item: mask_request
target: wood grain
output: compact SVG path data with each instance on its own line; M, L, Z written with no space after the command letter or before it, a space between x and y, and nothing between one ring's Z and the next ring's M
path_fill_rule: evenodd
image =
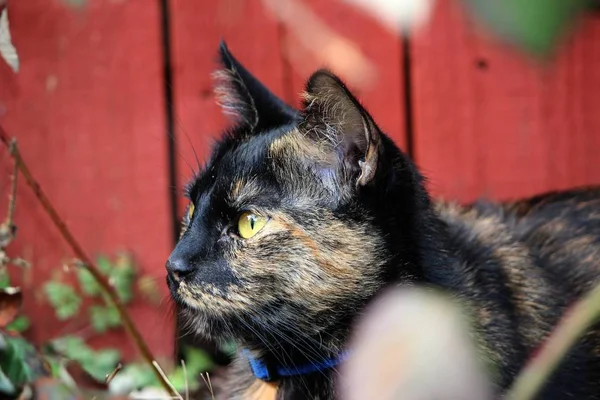
M491 39L468 20L455 1L438 2L433 19L411 39L412 104L414 112L414 143L416 160L431 179L431 188L435 194L467 201L482 196L494 198L509 198L528 195L548 190L600 183L600 165L597 160L600 152L600 114L596 111L600 86L600 19L594 14L561 46L555 58L544 64L532 60L513 49L499 44Z

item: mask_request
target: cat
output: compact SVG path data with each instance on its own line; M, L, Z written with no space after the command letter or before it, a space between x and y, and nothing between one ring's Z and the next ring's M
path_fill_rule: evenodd
M600 281L600 188L580 188L507 203L476 202L468 206L432 200L416 164L387 137L342 81L328 70L317 70L308 80L300 111L275 96L234 57L225 44L221 42L219 80L215 92L224 111L232 116L232 126L215 145L210 159L186 189L190 203L183 221L182 236L166 262L168 288L195 333L214 340L235 340L241 351L231 367L227 398L338 399L338 367L353 351L346 347L353 323L376 296L390 286L421 285L438 288L464 303L474 316L471 330L481 356L489 363L495 389L500 394L509 386L532 353L556 325L566 308ZM540 394L540 399L600 399L600 333L597 325L572 350Z

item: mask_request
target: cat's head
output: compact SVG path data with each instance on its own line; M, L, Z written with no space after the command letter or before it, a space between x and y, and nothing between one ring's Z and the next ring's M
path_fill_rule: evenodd
M323 70L314 73L308 81L302 110L295 110L276 97L248 72L222 44L221 57L224 68L218 72L221 83L216 90L224 109L234 115L236 123L216 145L210 159L188 187L189 205L181 238L167 261L168 282L173 298L180 304L198 333L215 338L234 338L251 346L262 341L280 342L292 334L315 336L345 324L390 280L412 280L418 276L415 247L410 239L416 228L413 217L426 199L415 168L380 130L371 117L339 79L331 73Z

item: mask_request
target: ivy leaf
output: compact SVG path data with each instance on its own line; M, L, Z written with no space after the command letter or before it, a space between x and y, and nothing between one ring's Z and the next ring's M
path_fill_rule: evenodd
M14 393L15 388L21 388L26 384L32 380L32 374L27 362L27 352L32 350L32 346L23 339L17 337L1 336L2 340L2 345L0 349L0 392L5 389L7 394ZM12 384L12 392L10 387Z
M31 324L30 319L23 315L20 315L9 324L7 325L6 330L9 331L17 332L21 333L26 331L30 326Z
M79 364L83 370L87 372L91 377L100 382L103 382L107 374L113 371L121 357L120 352L115 349L108 349L96 351L91 348L84 342L82 338L74 336L66 336L52 342L52 347L66 358Z
M100 287L93 276L86 267L79 267L77 270L77 277L81 288L84 294L91 297L95 297L99 295L101 291Z
M4 289L10 286L10 278L6 270L4 269L5 270L0 270L0 289Z
M114 394L126 394L132 391L143 387L156 386L159 384L151 367L146 364L134 363L126 366L117 374L114 377L109 384L109 391Z
M114 267L110 275L110 279L121 300L125 303L130 302L133 296L133 285L136 273L135 267L130 257L126 255L120 255L117 259Z
M121 326L122 322L119 314L116 307L114 305L106 306L106 307L94 305L90 307L90 320L92 325L94 329L97 333L101 333L105 332L108 328L115 328Z
M57 317L60 320L66 320L78 314L82 301L82 300L76 292L73 287L59 282L50 281L44 285L44 290L49 302L54 309Z
M81 367L92 377L99 382L104 382L106 375L111 373L115 368L121 358L121 355L119 351L115 349L106 349L104 350L95 352L93 361L80 362Z
M99 256L96 261L97 266L100 271L105 275L108 276L113 268L111 263L109 259L108 258L103 256Z
M108 328L108 323L105 311L105 307L94 305L89 308L90 316L90 321L93 328L97 333L104 333Z
M213 362L206 352L200 349L188 346L183 348L184 357L187 371L190 376L194 376L206 371L210 370L213 366Z

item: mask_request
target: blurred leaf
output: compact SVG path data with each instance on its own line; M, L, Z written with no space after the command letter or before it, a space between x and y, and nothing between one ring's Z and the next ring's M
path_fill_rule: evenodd
M82 368L95 379L100 382L104 382L106 375L111 373L115 368L121 358L121 355L119 351L115 349L107 349L95 352L94 361L90 362L81 363Z
M20 289L12 287L8 287L4 289L0 289L0 328L4 328L12 322L18 315L20 311L22 302L22 294Z
M89 308L90 321L93 328L97 333L104 333L108 328L108 322L105 311L105 307L94 305Z
M51 281L45 284L44 289L48 300L54 309L58 320L66 320L78 314L82 300L75 291L72 286L58 282Z
M81 288L84 294L88 296L94 297L100 294L100 287L93 276L88 270L87 268L83 267L79 267L77 270L77 277Z
M109 259L107 257L103 256L99 256L96 261L98 269L105 275L108 276L113 268L111 263Z
M233 357L236 355L237 351L237 346L235 342L233 341L229 341L220 346L220 350L224 353L228 355L229 357Z
M10 278L6 269L2 269L1 271L0 269L0 289L4 289L10 286Z
M126 366L120 371L115 376L109 383L109 391L114 394L125 394L137 389L144 387L152 386L158 384L154 373L151 367L144 363L134 363Z
M201 349L188 346L183 348L184 359L186 364L186 367L189 375L195 375L209 370L213 367L213 363L211 359L207 353Z
M125 303L130 302L133 296L133 285L136 273L136 269L130 256L125 255L118 255L115 265L110 274L110 279L121 300Z
M485 26L504 40L516 45L535 55L546 56L552 51L558 40L572 26L574 21L586 8L589 4L588 0L504 0L500 1L478 0L463 0L475 17L481 20Z
M35 349L23 339L17 337L3 336L2 348L0 350L0 391L7 390L5 393L14 393L15 388L21 388L27 383L31 381L32 374L27 362L27 353ZM9 391L12 384L14 391ZM7 381L11 384L10 386Z
M107 374L113 371L115 367L118 363L121 357L120 352L114 349L107 349L96 351L91 348L84 342L82 338L74 336L66 336L52 342L52 345L57 352L61 353L64 357L77 363L92 377L99 382L103 382Z
M139 291L145 299L155 304L160 303L160 292L155 278L151 276L143 276L138 279L137 283L137 287Z
M30 319L23 315L20 315L9 324L6 328L7 331L12 331L21 333L25 331L29 328L31 324Z
M94 305L90 307L90 320L93 327L96 332L101 333L105 332L107 329L112 328L118 327L122 325L121 319L116 307L112 305L106 307Z

